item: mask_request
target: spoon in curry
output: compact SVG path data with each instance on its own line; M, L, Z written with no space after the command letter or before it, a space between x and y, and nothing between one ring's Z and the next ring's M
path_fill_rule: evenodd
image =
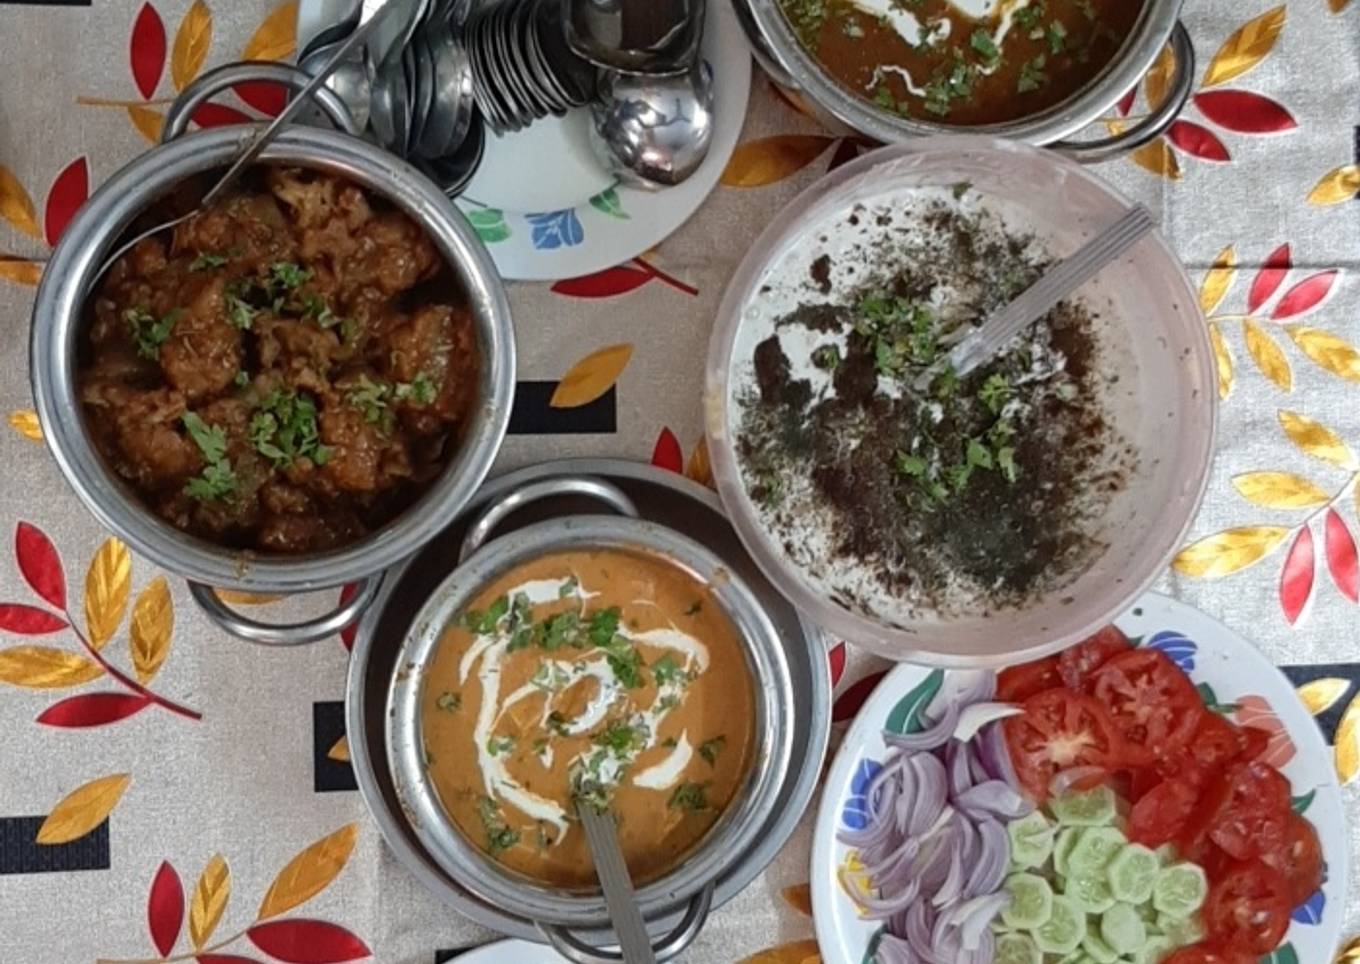
M591 803L578 801L577 812L584 829L613 927L624 961L630 964L657 964L619 843L613 814L598 809Z
M397 8L415 9L421 0L363 0L360 24L343 43L336 46L330 56L311 79L275 119L246 142L229 168L192 210L140 233L118 248L102 265L92 281L97 281L116 261L142 241L174 228L190 219L227 192L273 140L281 129L299 115L311 101L312 97L346 61L350 55L370 38L379 24Z

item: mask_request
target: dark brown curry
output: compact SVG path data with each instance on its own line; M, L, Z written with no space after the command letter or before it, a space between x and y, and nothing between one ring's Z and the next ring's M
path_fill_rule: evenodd
M809 50L835 79L877 105L913 118L964 126L1004 122L1039 113L1067 99L1105 69L1128 37L1142 10L1141 0L936 0L780 0L782 7Z
M156 513L180 529L224 546L288 553L318 551L346 545L390 521L415 500L440 472L475 401L478 365L476 337L463 294L425 233L401 212L349 182L316 172L272 167L255 172L243 187L176 228L172 238L146 239L114 264L89 306L79 379L86 424L105 460ZM147 216L160 218L192 200L183 195Z

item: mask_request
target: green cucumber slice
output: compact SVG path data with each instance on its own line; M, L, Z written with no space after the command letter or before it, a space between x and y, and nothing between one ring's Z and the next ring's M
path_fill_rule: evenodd
M1159 964L1181 945L1167 937L1159 935L1152 935L1147 937L1144 944L1130 955L1131 964Z
M1056 830L1042 813L1036 810L1025 817L1008 825L1007 832L1011 846L1011 859L1014 864L1021 867L1042 867L1053 853Z
M1098 964L1114 964L1118 959L1118 955L1104 940L1097 932L1088 930L1087 936L1083 939L1081 947L1085 954Z
M1203 940L1206 934L1200 917L1196 914L1182 919L1159 913L1156 919L1156 926L1159 932L1171 940L1178 947L1193 944Z
M1147 934L1144 922L1132 905L1124 903L1117 903L1101 915L1100 933L1106 944L1118 954L1131 953L1145 944L1147 940Z
M1096 873L1103 873L1115 855L1127 844L1127 840L1120 831L1112 827L1097 827L1080 830L1078 838L1066 861L1069 874L1074 875Z
M1167 843L1157 848L1156 853L1161 864L1165 866L1172 864L1178 861L1178 852L1173 844Z
M1063 893L1086 912L1098 914L1107 910L1115 904L1116 899L1105 876L1099 873L1074 874L1067 878L1063 885Z
M1069 898L1059 895L1052 898L1051 913L1047 922L1033 931L1034 940L1039 949L1047 953L1060 954L1069 954L1077 949L1087 932L1087 920L1085 912Z
M1012 898L1011 903L1003 910L1001 915L1006 924L1014 928L1033 930L1045 924L1050 919L1054 898L1053 891L1048 881L1041 877L1028 873L1018 873L1008 878L1005 885Z
M1107 867L1107 875L1111 892L1116 899L1133 904L1142 904L1150 900L1160 867L1160 860L1153 851L1139 844L1129 844L1118 852Z
M1053 801L1051 806L1056 819L1061 826L1095 827L1113 824L1117 816L1117 799L1112 788L1102 785L1088 791L1070 794Z
M1042 964L1043 954L1028 935L1017 933L1006 933L997 939L993 964Z
M1182 862L1161 869L1154 884L1152 899L1153 906L1159 913L1173 918L1184 919L1189 917L1201 907L1207 894L1207 881L1203 870L1197 865Z
M1068 863L1070 855L1078 842L1081 831L1075 828L1060 829L1055 842L1053 855L1054 867L1058 874L1065 876L1069 873L1070 868Z

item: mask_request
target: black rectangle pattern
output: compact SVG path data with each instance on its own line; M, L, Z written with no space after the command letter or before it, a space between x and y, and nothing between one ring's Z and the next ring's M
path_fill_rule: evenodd
M435 950L434 964L446 964L463 954L473 950L480 945L470 945L470 946L454 949Z
M1314 665L1280 666L1281 670L1297 688L1305 683L1324 678L1338 678L1347 680L1352 684L1346 693L1332 706L1315 717L1327 743L1334 744L1342 715L1360 690L1356 685L1360 680L1360 664L1316 664Z
M105 870L110 867L109 824L107 819L86 835L67 844L55 845L40 845L36 843L37 834L46 817L42 816L0 818L0 874L26 874Z
M613 386L601 397L585 405L572 408L552 408L550 401L559 383L554 381L518 381L508 432L515 435L552 434L611 434L617 432L617 390Z
M55 6L87 7L92 5L92 0L0 0L0 6L7 5Z
M347 762L331 759L328 755L331 749L345 734L345 707L342 701L315 702L313 706L314 778L314 793L356 791L357 785L351 765Z

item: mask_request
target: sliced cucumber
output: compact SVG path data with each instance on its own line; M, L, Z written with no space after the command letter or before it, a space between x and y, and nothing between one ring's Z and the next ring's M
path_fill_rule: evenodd
M1067 859L1067 872L1073 875L1103 873L1115 855L1127 844L1127 840L1119 830L1112 827L1094 827L1079 831L1079 836Z
M993 964L1042 964L1043 954L1028 935L1017 933L1006 933L997 939Z
M1114 964L1118 959L1118 955L1104 940L1099 934L1089 930L1081 945L1083 951L1097 964Z
M1182 945L1165 936L1157 935L1149 935L1141 947L1130 955L1130 961L1134 964L1159 964L1175 950Z
M1118 852L1107 867L1107 874L1111 892L1116 899L1133 904L1143 904L1149 900L1160 869L1160 860L1154 852L1139 844L1129 844Z
M1066 876L1070 870L1068 861L1071 853L1078 841L1082 831L1075 828L1066 828L1059 831L1055 841L1053 856L1054 867L1059 875Z
M1167 843L1157 848L1156 853L1159 859L1160 863L1164 866L1177 862L1178 858L1178 854L1173 844Z
M1183 919L1174 917L1164 914L1158 914L1156 921L1157 930L1162 934L1173 941L1177 947L1196 943L1204 939L1206 932L1198 915L1192 915Z
M1034 940L1039 949L1047 953L1060 954L1069 954L1077 948L1088 931L1086 913L1069 898L1059 895L1051 898L1051 912L1048 921L1033 931Z
M1118 814L1116 797L1113 790L1107 786L1102 785L1088 791L1066 795L1053 801L1051 806L1058 823L1063 826L1097 827L1113 824Z
M1063 894L1070 898L1087 913L1101 914L1115 904L1116 900L1105 875L1100 873L1077 874L1067 878L1063 887Z
M1147 934L1144 922L1132 905L1124 903L1117 903L1102 914L1100 925L1100 933L1106 944L1118 954L1131 953L1145 944L1147 940Z
M1021 867L1042 867L1053 853L1056 830L1039 810L1035 810L1025 817L1008 825L1007 832L1011 846L1011 859L1014 864Z
M1019 929L1033 930L1045 924L1051 916L1054 897L1049 881L1031 873L1019 873L1007 878L1006 887L1012 898L1011 902L1002 912L1001 917L1007 925Z
M1186 919L1196 912L1202 905L1207 894L1207 881L1203 870L1197 865L1182 862L1161 869L1154 884L1151 902L1158 913L1177 919Z

